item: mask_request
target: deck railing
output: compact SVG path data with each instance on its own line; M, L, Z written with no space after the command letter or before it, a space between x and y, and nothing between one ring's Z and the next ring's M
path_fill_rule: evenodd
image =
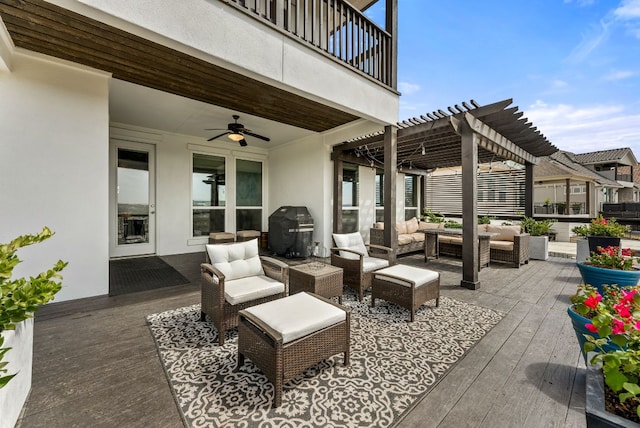
M361 12L343 0L221 0L226 3L230 3L249 14L268 22L358 70L388 86L393 86L391 35L366 18Z

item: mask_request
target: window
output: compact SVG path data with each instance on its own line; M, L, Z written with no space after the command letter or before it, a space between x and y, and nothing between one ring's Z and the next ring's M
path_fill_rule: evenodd
M411 175L405 175L405 193L404 197L405 213L405 220L408 220L414 217L418 217L418 177Z
M383 172L377 171L375 178L375 199L376 203L375 222L384 222L384 176Z
M571 194L585 194L586 192L586 186L584 185L572 185L570 189Z
M263 201L262 194L262 162L256 161L238 159L236 162L236 230L262 230L262 205Z
M354 165L345 165L343 169L342 202L342 228L344 233L354 232L358 231L359 201L358 196L358 167Z
M225 158L217 156L193 153L192 176L192 232L194 237L205 236L213 232L225 232L226 189Z

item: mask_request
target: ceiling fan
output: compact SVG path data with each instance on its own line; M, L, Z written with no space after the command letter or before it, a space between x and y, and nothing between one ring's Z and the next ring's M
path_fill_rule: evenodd
M225 135L230 139L239 143L243 147L247 146L247 142L245 139L245 135L257 138L263 140L267 142L271 139L254 133L250 130L244 127L244 124L238 123L239 115L233 115L234 123L229 123L227 129L222 133L218 135L208 139L207 141L211 141ZM204 129L207 130L223 130L221 129Z

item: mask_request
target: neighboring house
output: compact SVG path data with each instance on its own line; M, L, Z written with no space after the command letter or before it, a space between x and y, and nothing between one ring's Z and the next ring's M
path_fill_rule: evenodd
M603 203L612 202L618 190L623 188L623 185L582 164L578 160L580 156L566 151L559 151L542 159L534 168L534 214L538 215L595 217L601 208Z
M630 148L620 148L575 155L576 161L586 167L609 179L617 182L621 187L616 192L612 192L611 196L607 202L617 203L628 202L636 202L640 201L639 193L640 179L640 170L635 156Z
M15 235L36 232L47 224L56 234L55 238L29 252L15 274L40 270L59 258L69 262L58 301L108 294L109 258L150 254L165 255L203 251L209 232L248 229L268 230L268 216L282 205L307 206L314 219L314 239L331 245L333 170L330 154L333 145L397 122L399 95L396 89L397 1L386 1L386 29L379 28L361 13L376 0L279 2L273 1L198 0L142 2L111 0L0 2L0 180L2 188L0 242L6 242ZM346 174L361 174L351 200L357 210L354 228L366 232L375 220L375 173L361 166ZM237 135L236 121L247 127L245 135ZM403 213L404 201L398 197L398 213Z

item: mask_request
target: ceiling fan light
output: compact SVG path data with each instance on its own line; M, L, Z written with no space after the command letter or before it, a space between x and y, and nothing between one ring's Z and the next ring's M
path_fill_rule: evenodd
M236 142L238 142L245 138L244 137L242 134L236 133L230 133L229 135L228 133L228 138Z

